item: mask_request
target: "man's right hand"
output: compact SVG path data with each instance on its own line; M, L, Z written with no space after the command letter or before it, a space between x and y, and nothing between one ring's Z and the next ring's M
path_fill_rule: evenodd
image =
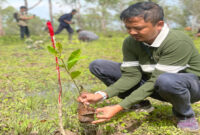
M28 18L31 19L35 18L35 15L31 16Z
M95 103L99 101L103 98L101 94L97 94L82 92L84 93L80 93L82 94L78 97L77 101L78 99L78 102L83 102L81 103L88 104Z

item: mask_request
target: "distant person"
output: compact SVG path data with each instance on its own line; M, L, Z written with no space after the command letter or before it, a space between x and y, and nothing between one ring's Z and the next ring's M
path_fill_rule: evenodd
M197 32L196 37L200 37L200 27Z
M97 40L99 37L94 33L93 32L80 29L77 30L78 35L78 39L82 41L90 41Z
M72 40L72 36L74 31L73 30L70 25L70 24L74 24L75 23L71 21L73 17L77 12L78 11L74 9L70 12L72 13L65 14L61 16L58 20L60 23L58 28L55 33L55 34L59 34L63 29L66 29L69 35L69 38L68 38L70 42Z
M27 8L25 6L21 6L20 9L19 16L18 17L19 19L18 24L20 28L20 35L21 39L24 39L24 35L27 35L25 36L30 37L30 33L28 27L27 21L34 18L36 16L28 16L27 13Z
M192 28L189 26L188 26L183 29L187 31L192 31Z

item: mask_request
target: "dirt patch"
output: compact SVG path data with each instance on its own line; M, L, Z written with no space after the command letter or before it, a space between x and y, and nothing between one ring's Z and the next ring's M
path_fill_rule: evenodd
M13 53L12 56L21 57L26 56L30 56L28 54L20 53Z
M27 67L32 67L40 64L36 63L29 63L28 62Z

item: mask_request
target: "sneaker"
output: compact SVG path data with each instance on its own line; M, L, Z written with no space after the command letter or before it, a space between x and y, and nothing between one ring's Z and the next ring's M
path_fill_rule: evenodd
M195 117L190 117L192 118L180 119L178 122L177 127L185 131L194 132L198 132L199 128L199 126L198 122Z
M153 111L155 109L151 104L149 100L144 100L140 102L139 103L132 106L129 110L137 112L145 112L149 113Z

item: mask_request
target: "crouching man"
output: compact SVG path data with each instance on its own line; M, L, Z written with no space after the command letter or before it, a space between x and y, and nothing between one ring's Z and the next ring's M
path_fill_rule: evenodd
M80 29L77 30L78 35L78 39L81 41L88 41L89 42L90 41L97 40L99 37L93 32Z
M106 90L99 91L95 93L83 93L78 97L78 101L86 104L93 103L117 96L123 100L119 104L96 109L97 116L98 120L92 122L95 123L93 124L108 121L119 112L125 109L128 109L137 104L141 104L145 98L150 97L163 101L171 103L173 107L172 108L173 113L178 119L177 127L184 130L195 131L199 131L199 126L193 110L190 104L200 100L200 83L199 79L200 75L200 56L191 39L185 34L179 31L169 29L164 21L164 16L163 9L158 5L152 2L140 2L130 6L121 13L120 18L124 23L127 30L130 35L124 41L122 49L123 57L123 63L118 63L107 60L101 60L101 59L93 61L90 65L90 71L103 82L108 86Z

